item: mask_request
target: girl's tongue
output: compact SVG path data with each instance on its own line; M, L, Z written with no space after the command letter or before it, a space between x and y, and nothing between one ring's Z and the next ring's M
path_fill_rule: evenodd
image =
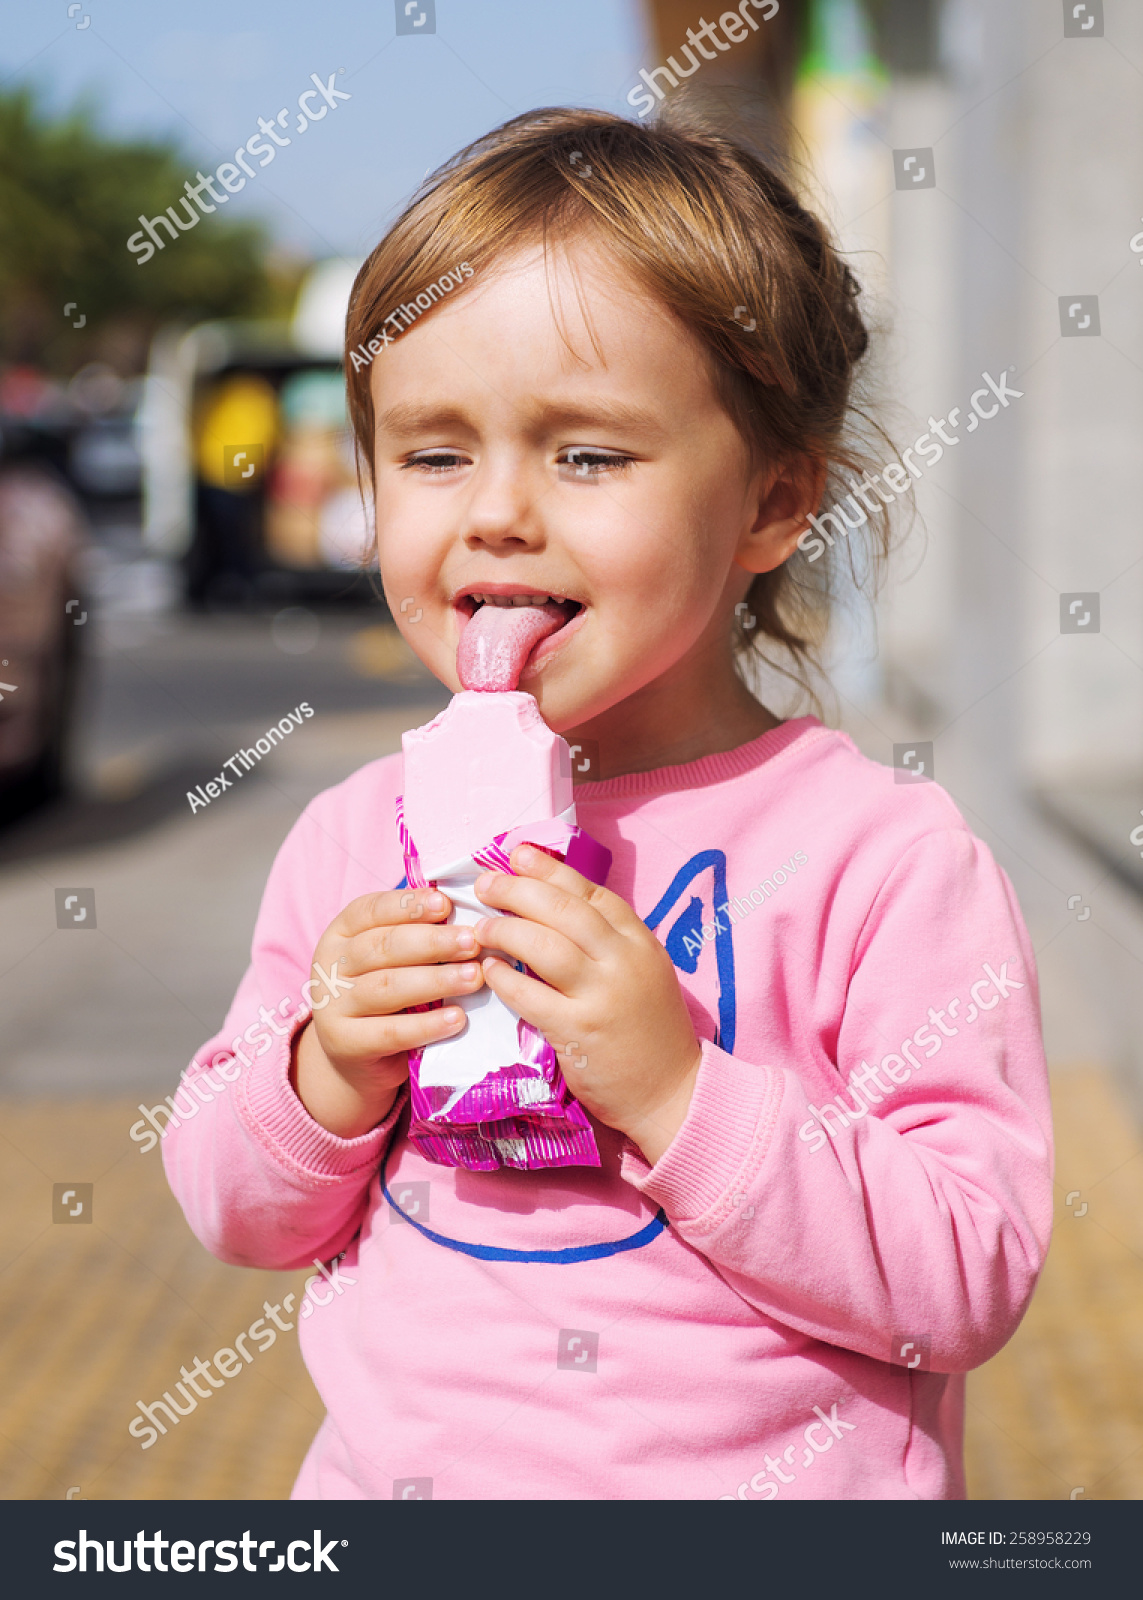
M521 673L531 652L540 641L557 631L567 620L566 611L552 601L540 606L498 606L487 602L478 608L462 629L457 655L457 672L464 689L489 692L506 692L515 690Z

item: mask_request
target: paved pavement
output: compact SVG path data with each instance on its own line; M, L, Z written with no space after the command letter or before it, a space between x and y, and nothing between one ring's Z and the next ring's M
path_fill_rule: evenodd
M1055 1229L1047 1264L1024 1322L1006 1349L969 1378L966 1435L970 1498L997 1500L1073 1498L1131 1500L1143 1499L1143 1387L1139 1380L1143 1354L1143 1154L1137 1126L1113 1079L1097 1066L1060 1069L1054 1074L1053 1101L1057 1141Z
M197 1245L166 1185L157 1150L144 1155L126 1140L138 1097L62 1101L46 1098L0 1102L0 1323L7 1331L0 1359L0 1498L143 1499L284 1499L323 1416L322 1406L304 1368L293 1329L146 1450L128 1431L140 1401L153 1402L200 1356L207 1360L292 1291L298 1296L304 1274L272 1274L224 1266ZM1032 1308L1009 1347L969 1379L966 1437L971 1499L1143 1499L1143 1392L1137 1378L1143 1356L1143 1171L1138 1136L1112 1081L1096 1067L1059 1072L1054 1085L1060 1144L1056 1237ZM93 1183L91 1225L51 1223L53 1183Z
M84 1100L23 1100L0 1105L0 1198L3 1220L0 1318L6 1331L0 1363L0 1499L133 1499L284 1499L324 1412L299 1355L296 1331L283 1331L275 1343L148 1449L127 1431L141 1399L147 1405L173 1386L198 1355L209 1361L263 1314L264 1301L280 1307L291 1288L298 1294L305 1275L270 1274L228 1267L211 1258L191 1235L167 1186L157 1150L145 1156L126 1139L137 1096ZM59 1182L93 1184L91 1224L52 1224L52 1189Z

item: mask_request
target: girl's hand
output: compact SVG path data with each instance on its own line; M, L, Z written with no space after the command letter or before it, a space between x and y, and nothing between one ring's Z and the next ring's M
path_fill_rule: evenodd
M660 943L624 901L543 852L525 845L512 852L512 866L521 876L487 872L476 883L476 895L485 904L516 916L482 920L475 928L480 942L526 963L543 983L490 956L482 962L486 984L510 1007L540 1030L555 1048L569 1089L589 1112L633 1141L652 1165L666 1149L686 1116L702 1054L670 958Z
M347 906L324 933L314 953L312 994L317 996L313 1016L297 1039L292 1082L299 1097L316 1122L341 1138L357 1138L386 1117L408 1072L407 1052L461 1031L466 1017L458 1006L401 1016L407 1007L476 991L484 984L472 928L439 925L448 914L451 902L437 890L391 890L361 897Z

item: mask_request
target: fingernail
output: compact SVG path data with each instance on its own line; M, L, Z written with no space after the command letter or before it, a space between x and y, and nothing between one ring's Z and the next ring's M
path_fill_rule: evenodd
M465 1021L464 1012L459 1008L449 1008L442 1012L442 1031L450 1033L458 1031Z
M472 927L465 926L456 930L456 944L459 951L475 950L476 940L476 933Z
M471 982L475 980L479 974L480 969L477 963L468 963L461 966L459 970L459 975L462 981L467 982Z
M439 911L443 909L445 905L445 896L438 891L431 891L425 898L425 904L431 911Z
M488 891L493 884L494 876L491 872L484 872L476 881L474 887L477 893L483 893Z
M536 851L527 845L521 845L513 854L513 861L519 866L526 868L534 865L536 858Z

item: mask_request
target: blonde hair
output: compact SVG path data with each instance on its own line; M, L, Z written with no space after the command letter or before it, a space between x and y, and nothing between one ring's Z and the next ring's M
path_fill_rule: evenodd
M845 493L842 471L861 473L873 461L861 447L862 425L885 437L851 400L855 368L868 347L868 334L857 304L860 287L818 218L804 208L783 178L746 148L709 128L636 123L599 111L550 107L516 117L469 145L431 176L365 262L352 288L346 333L348 400L364 482L372 482L374 419L368 365L350 360L355 349L376 341L401 304L428 299L427 315L439 301L425 291L463 262L475 275L497 258L533 243L565 242L586 230L693 333L708 353L721 398L755 460L789 466L809 483L824 480L826 503ZM814 562L799 549L780 568L755 576L746 599L756 624L738 638L806 688L828 622L837 553L818 539ZM876 576L889 547L889 524L883 505L867 517L865 574ZM786 652L787 666L767 656L767 640ZM856 575L853 540L843 547Z

